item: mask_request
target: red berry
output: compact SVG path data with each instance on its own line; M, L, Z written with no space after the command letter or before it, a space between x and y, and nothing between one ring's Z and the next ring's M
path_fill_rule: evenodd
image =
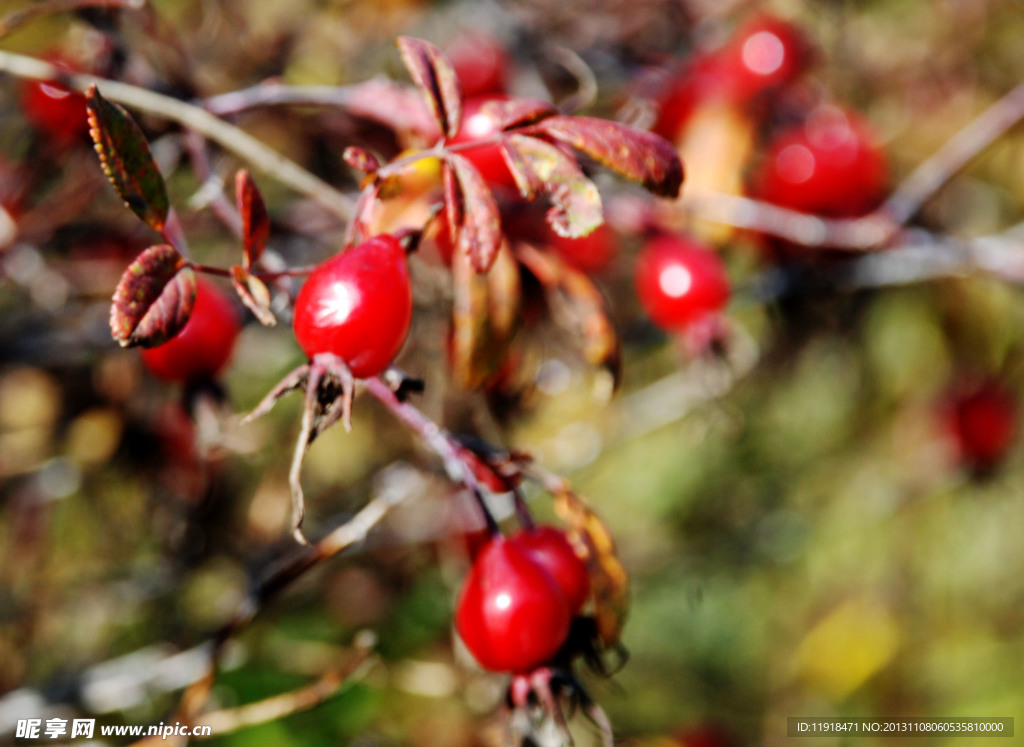
M571 613L564 594L551 574L537 559L534 554L515 542L499 537L492 540L478 555L465 582L456 605L455 624L458 633L480 665L492 671L525 672L543 664L555 654L567 638L571 620Z
M585 563L577 554L564 532L554 526L540 526L533 529L522 531L510 537L508 541L515 543L532 553L534 557L553 577L564 594L571 613L574 615L581 610L589 595L590 583L589 574Z
M501 133L501 123L496 112L486 105L492 101L502 101L505 97L481 97L467 100L464 105L462 118L458 132L450 141L453 145L470 143L489 139ZM515 188L515 181L505 161L498 142L476 148L458 151L476 167L486 181L494 186Z
M764 92L792 82L805 71L809 58L809 46L800 29L786 21L772 15L761 15L751 19L739 28L732 38L716 55L721 71L722 82L731 98L741 104Z
M568 264L585 273L592 274L601 272L608 267L614 255L614 237L607 224L603 223L589 234L576 238L563 237L549 229L548 232L550 245Z
M509 60L505 48L498 39L486 33L476 31L471 33L465 33L456 38L447 49L447 55L453 66L461 85L464 97L471 98L486 95L504 94L506 90L506 83Z
M665 235L653 239L644 246L639 256L635 276L635 282L638 299L653 322L666 330L680 331L721 310L729 300L730 288L725 269L717 253L693 240L675 235Z
M782 133L769 145L763 164L753 180L753 194L757 197L787 208L828 217L855 217L869 212L880 204L886 192L887 166L883 151L876 145L867 124L854 114L832 107L821 107L810 115L803 124Z
M67 144L83 136L88 130L87 110L85 97L79 93L70 91L53 81L28 80L23 84L21 92L21 107L28 121L43 134L62 144ZM50 61L64 72L73 72L72 67L60 57L51 57Z
M192 313L184 328L174 337L164 344L141 351L143 363L152 374L158 378L170 381L190 382L213 377L223 369L232 355L234 344L240 330L236 308L228 296L212 283L200 277L197 281L196 297Z
M949 427L964 463L973 468L982 470L993 469L1011 448L1016 433L1018 417L1016 398L999 381L987 380L968 390L957 392L948 409Z
M319 353L331 353L343 359L358 379L376 375L389 365L404 343L411 324L412 306L411 286L404 249L392 235L380 235L330 258L313 270L300 290L295 302L293 326L297 342L310 358Z

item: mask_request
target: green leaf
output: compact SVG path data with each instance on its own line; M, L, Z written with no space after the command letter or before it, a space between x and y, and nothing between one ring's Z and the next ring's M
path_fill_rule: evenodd
M103 98L97 87L92 85L86 95L91 136L104 171L113 186L129 208L141 219L157 231L163 233L169 209L169 203L163 178L151 154L145 137L131 116L119 105Z
M660 196L677 197L684 178L683 166L676 150L667 140L655 134L620 123L595 118L559 115L542 119L530 129L583 152L626 178L640 183L648 190Z
M110 325L113 338L123 347L139 345L146 347L159 345L173 337L185 326L192 312L196 293L195 275L179 252L169 245L155 245L143 251L123 273L113 296L110 317Z

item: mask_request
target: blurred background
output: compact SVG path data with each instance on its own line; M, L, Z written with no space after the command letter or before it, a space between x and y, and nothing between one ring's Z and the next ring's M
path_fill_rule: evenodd
M405 33L448 49L462 75L499 70L466 93L542 97L576 113L622 120L658 131L680 148L689 173L682 201L660 201L595 169L611 227L609 256L580 270L600 291L622 346L622 385L612 397L609 372L588 364L576 328L579 298L561 304L523 269L519 327L496 339L468 388L458 386L449 362L450 275L429 244L412 261L416 300L414 331L397 364L428 384L417 405L439 423L527 453L571 481L608 523L632 582L626 665L611 679L583 676L624 745L784 744L787 716L1019 716L1024 714L1024 542L1024 453L1017 438L1018 401L1024 382L1024 311L1015 227L1024 218L1024 136L1012 128L937 191L914 217L915 234L874 256L798 247L710 220L686 195L748 195L840 218L871 211L918 165L1022 80L1024 9L1016 0L690 2L621 1L510 2L152 0L143 11L86 10L43 16L0 38L0 49L44 58L191 100L241 90L272 78L285 84L349 87L348 106L262 107L230 116L237 125L354 197L360 185L340 154L353 143L387 158L429 143L403 110L363 98L355 85L378 76L408 82L392 40ZM288 282L274 288L278 328L262 328L248 313L231 363L214 391L160 381L109 338L109 298L125 266L156 238L118 203L81 128L47 124L22 80L0 72L0 691L0 741L9 739L17 718L94 716L103 724L165 721L203 664L200 647L243 603L249 582L287 552L288 467L302 400L295 394L254 425L237 422L303 356L288 330ZM452 638L452 605L467 566L466 537L477 526L472 507L430 453L369 397L359 397L351 434L335 427L314 443L303 473L310 536L321 536L385 490L408 498L357 548L320 566L268 606L230 647L212 692L211 706L226 709L301 687L347 657L359 630L377 634L374 659L351 682L313 709L213 738L212 744L500 745L504 679L481 672ZM648 320L633 288L633 267L651 230L685 232L719 251L734 287L719 339L703 347ZM812 120L823 106L861 123L882 164L864 196L853 173L840 172L838 192L856 205L787 203L765 187L777 140ZM224 267L238 261L239 243L215 218L211 198L243 163L210 147L203 176L188 136L179 125L139 112L197 260ZM340 247L346 226L320 207L256 172L273 221L267 263L292 266L318 262ZM766 29L775 35L788 67L752 92L728 66L740 41ZM967 261L936 262L981 237L994 238L1003 255L996 272ZM424 200L409 177L386 220L424 220ZM579 716L572 723L578 744L598 743L593 729ZM538 516L553 517L549 494L529 494ZM0 16L33 5L7 0ZM950 736L928 744L972 744Z

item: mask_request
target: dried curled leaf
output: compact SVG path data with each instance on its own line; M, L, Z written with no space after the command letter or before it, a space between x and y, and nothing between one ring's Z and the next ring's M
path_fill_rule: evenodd
M582 340L582 355L590 365L599 366L611 374L613 387L617 388L621 379L621 353L619 339L611 322L604 297L589 277L566 263L556 254L540 251L532 246L520 243L516 247L516 256L530 271L544 287L554 321Z
M264 326L275 326L277 322L276 318L270 309L271 296L269 290L260 278L250 274L247 269L241 266L236 265L231 267L231 279L234 290L242 302L258 319Z
M147 142L139 127L124 108L103 98L94 84L86 93L90 133L104 172L119 195L133 212L156 231L163 232L169 210L169 203L163 178L152 156Z
M662 137L624 124L595 118L557 115L540 120L532 129L557 141L568 144L628 179L641 183L646 189L660 196L677 197L684 179L683 165L674 147Z
M469 256L473 266L478 272L486 272L494 262L502 237L500 215L492 193L483 178L470 161L459 155L450 153L445 155L444 173L446 206L448 211L449 224L453 227L457 236L456 250Z
M194 306L196 287L194 274L178 251L169 245L155 245L142 252L124 272L114 293L110 316L110 325L113 338L123 347L139 345L146 347L156 346L175 336L186 325Z
M236 175L236 196L237 206L242 219L244 250L244 265L247 270L259 260L269 239L270 231L270 221L264 201L258 188L247 170L241 168Z
M552 206L547 215L548 221L556 233L562 236L575 238L588 234L604 222L601 197L596 186L586 177L575 160L550 143L532 137L510 134L507 138L505 147L509 151L513 174L524 196L529 198L537 185L551 197ZM521 168L527 173L522 178L516 171ZM527 184L529 190L523 190L523 181Z
M586 560L590 577L598 635L606 646L613 647L618 643L629 611L629 577L617 554L613 538L606 526L584 499L564 486L555 493L554 508L556 513L567 526L569 539Z
M423 94L428 106L434 115L442 132L451 137L458 131L462 114L462 90L453 66L444 54L435 46L425 41L411 37L404 36L398 38L397 42L403 62L408 70L413 81Z
M499 251L491 271L485 274L475 272L468 255L457 252L453 257L454 302L451 345L449 349L453 378L463 389L477 389L498 373L520 322L521 285L518 267L509 250L503 245Z

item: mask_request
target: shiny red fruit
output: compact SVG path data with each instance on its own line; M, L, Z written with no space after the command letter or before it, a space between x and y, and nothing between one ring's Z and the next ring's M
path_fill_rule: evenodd
M721 71L722 81L730 97L738 103L745 103L755 96L792 82L805 71L810 58L810 48L800 28L778 17L766 14L757 16L744 23L716 55Z
M457 134L449 141L454 145L470 143L490 139L501 133L501 123L493 110L486 106L490 101L502 101L504 97L492 97L469 98L464 105L462 119ZM493 186L516 188L515 181L505 161L499 143L493 143L476 148L460 150L459 154L467 158L477 169L485 180Z
M588 598L590 590L589 574L585 563L577 554L564 532L554 526L539 526L529 530L525 530L511 536L508 541L516 544L532 553L534 557L554 578L565 597L572 615L580 611Z
M182 330L174 337L162 345L141 350L142 362L154 376L163 380L189 382L213 378L224 368L230 359L240 329L240 325L236 308L229 297L217 286L200 277L197 281L196 298L191 316Z
M390 235L380 235L330 258L313 270L300 290L295 302L293 329L300 347L310 358L319 353L332 353L343 359L357 378L364 378L378 374L389 365L404 343L411 324L412 307L411 284L404 250L398 241Z
M962 461L968 466L982 470L992 469L1004 458L1013 444L1018 424L1018 409L1016 397L998 381L988 380L968 390L959 392L954 396L949 408L949 427L958 448Z
M884 153L876 144L868 125L855 114L833 107L821 107L811 114L804 123L780 134L769 145L762 166L753 179L752 192L756 197L793 210L830 217L854 217L868 213L879 205L886 194L888 169Z
M511 672L527 672L543 664L558 651L568 636L571 619L571 613L566 598L555 579L534 554L514 541L499 537L492 540L478 555L464 584L456 605L455 626L462 640L481 666L492 671Z
M749 20L719 49L695 55L667 86L660 97L658 117L652 130L674 141L683 130L698 107L713 102L738 107L745 107L756 97L778 90L795 82L807 68L812 56L811 46L799 28L788 22L771 15L759 15Z
M665 330L680 331L720 310L727 304L730 294L729 282L723 263L715 251L691 239L676 235L664 235L653 239L644 246L638 258L635 275L635 285L639 301L653 322Z
M82 94L71 91L52 81L26 80L21 89L21 106L25 116L32 125L43 134L62 144L67 144L84 136L88 130L86 99ZM51 58L51 62L65 72L72 73L72 67L59 58Z
M446 53L454 68L461 85L464 97L468 98L505 93L509 64L509 57L503 45L495 36L479 31L465 33L457 37L447 48Z
M550 245L566 263L585 273L592 274L598 273L606 269L613 259L615 250L614 236L608 226L603 223L587 235L576 238L562 237L549 228L548 232Z

